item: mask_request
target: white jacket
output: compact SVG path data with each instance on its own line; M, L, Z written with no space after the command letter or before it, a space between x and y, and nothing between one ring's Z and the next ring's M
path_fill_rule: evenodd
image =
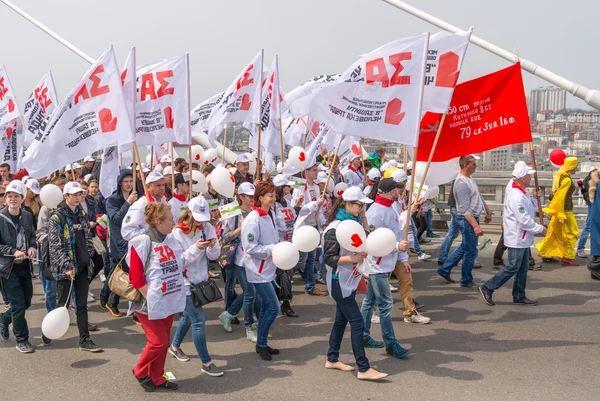
M308 206L311 202L315 202L319 199L320 195L320 190L318 184L313 184L311 185L306 185L302 188L298 189L299 188L294 189L292 196L292 200L291 205L295 206L298 198L302 195L304 195L303 201L300 205L300 207ZM304 224L314 226L318 225L315 218L316 207L313 213L306 215ZM300 214L297 216L300 217Z
M130 206L128 212L123 221L121 229L121 234L124 240L129 241L138 236L145 233L149 227L145 220L145 209L148 204L148 197L143 196ZM163 196L161 202L166 203Z
M189 196L186 195L185 200L186 201L182 201L174 197L169 200L168 204L171 208L172 214L173 214L173 218L176 223L181 215L188 209Z
M359 171L353 170L353 169L349 167L347 171L344 174L344 181L348 186L349 187L356 186L361 188L361 191L364 187L364 175Z
M184 272L184 280L186 288L186 294L190 295L189 287L190 282L196 284L208 280L208 266L209 260L214 260L218 258L220 254L219 240L213 246L205 249L197 249L189 260ZM177 228L173 230L173 236L179 243L183 249L190 249L199 240L207 241L211 239L217 239L216 232L212 225L207 223L197 227L195 232L184 233L181 229Z
M366 215L371 231L375 229L384 227L390 229L395 233L397 242L394 251L388 255L380 258L368 255L370 263L370 274L385 273L389 273L394 270L397 261L405 262L408 261L408 254L398 251L398 242L403 239L403 233L400 228L405 226L400 221L400 217L392 207L387 207L378 203L375 203L367 210Z
M267 283L275 280L276 268L271 258L271 253L273 249L279 242L279 236L273 212L266 213L261 209L254 209L244 220L242 224L241 243L242 252L246 253L247 257L244 260L248 282L253 283Z
M274 207L279 235L279 241L291 241L294 230L294 223L296 219L296 214L294 208L288 203L287 207L283 207L280 203L276 203Z
M534 219L537 202L523 189L515 183L507 187L504 200L503 216L504 236L504 243L507 248L528 248L532 246L534 242L534 235L542 232L544 227L539 224L535 223Z

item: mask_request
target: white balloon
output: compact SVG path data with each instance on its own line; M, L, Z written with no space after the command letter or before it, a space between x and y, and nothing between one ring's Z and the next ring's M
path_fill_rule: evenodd
M293 232L292 242L297 248L300 252L311 252L317 248L320 242L320 237L319 233L317 229L311 226L302 226Z
M204 153L205 155L204 149L202 146L198 145L193 145L191 151L192 149L192 161L193 163L197 163L201 165L204 159Z
M196 170L192 170L192 180L198 182L197 184L193 184L192 186L192 190L197 193L204 193L208 191L208 186L206 178L200 171Z
M231 172L231 173L235 175L235 174L237 170L237 168L235 167L231 167L227 169Z
M353 220L344 220L336 228L336 238L340 245L340 246L349 251L354 252L366 252L366 241L367 237L364 229L361 224Z
M216 161L218 156L216 150L212 148L205 150L203 160L203 165L205 165L214 164Z
M150 152L146 157L146 165L147 163L149 167L151 164L151 158L152 154Z
M257 165L257 161L255 156L251 154L248 154L250 160L249 163L249 174L253 174L252 175L256 174Z
M439 187L437 186L433 186L435 187L429 187L426 192L425 199L437 199L439 195Z
M331 178L329 178L329 181L327 187L327 192L331 195L333 192L335 187L335 183L333 179Z
M272 258L273 262L279 269L284 270L290 270L294 268L298 263L299 259L299 252L295 245L290 242L285 241L279 243L273 248L272 253Z
M295 169L302 171L305 167L307 163L307 152L301 147L297 146L290 149L288 156L289 161Z
M52 340L58 339L65 335L68 329L70 324L70 320L69 313L66 307L62 306L64 307L59 307L53 310L46 315L43 320L41 326L42 333L48 338Z
M63 201L64 197L62 192L59 187L53 184L48 184L43 186L40 192L40 199L43 205L50 209L53 209L57 207L59 203Z
M211 184L216 192L228 198L233 198L234 194L235 186L235 179L233 174L227 169L223 167L217 167L211 174Z
M277 170L278 174L281 174L283 170L283 163L280 161L277 165ZM289 164L289 161L288 162Z
M426 166L427 163L419 162L416 165L415 169L413 172L415 175L415 181L420 182L418 183L422 182L422 179L424 175Z
M381 257L386 256L393 252L396 247L396 243L397 241L396 236L393 231L387 228L383 227L377 229L369 234L366 240L366 244L367 252L371 255L377 257Z
M343 193L347 188L348 190L348 185L345 183L341 182L334 186L333 193L334 197L341 197Z

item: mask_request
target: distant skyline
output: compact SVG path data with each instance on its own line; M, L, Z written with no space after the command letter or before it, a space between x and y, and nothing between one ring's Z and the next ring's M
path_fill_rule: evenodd
M282 88L289 91L316 75L341 72L361 54L396 39L438 29L379 0L306 0L299 2L276 0L256 0L252 2L237 0L205 1L105 0L101 2L65 0L14 0L13 2L92 57L97 57L111 44L115 47L118 63L122 65L131 46L136 46L139 66L189 51L191 61L192 107L226 88L257 51L265 48L265 65L270 65L273 54L279 54ZM600 56L592 47L600 38L600 33L594 27L600 14L600 3L578 0L570 0L567 8L562 0L540 2L509 0L483 3L475 0L409 0L408 3L464 29L474 25L474 34L532 61L576 83L600 90L600 76L597 72ZM89 67L87 63L5 6L0 4L3 38L0 62L6 66L21 107L32 90L48 69L52 70L60 100L64 98ZM472 79L508 66L508 62L471 44L463 66L460 81ZM526 95L534 88L551 84L524 72ZM590 109L586 103L568 94L566 107Z

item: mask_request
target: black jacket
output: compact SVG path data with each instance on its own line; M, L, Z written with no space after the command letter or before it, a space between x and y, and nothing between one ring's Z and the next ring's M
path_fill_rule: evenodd
M236 171L234 175L235 181L235 187L238 188L241 184L245 182L254 183L254 178L252 174L248 173L245 177L236 169Z
M10 276L15 259L12 257L2 255L13 255L17 250L17 228L13 223L9 214L7 206L0 210L0 277L6 279ZM32 214L25 210L21 210L20 221L20 227L22 227L26 249L32 248L37 249ZM29 260L25 263L30 263Z
M123 196L120 185L125 176L132 175L132 171L129 169L122 169L118 179L118 185L116 190L106 200L106 213L109 219L110 247L111 259L119 261L128 251L128 242L124 240L121 234L121 227L124 219L129 209L130 205Z

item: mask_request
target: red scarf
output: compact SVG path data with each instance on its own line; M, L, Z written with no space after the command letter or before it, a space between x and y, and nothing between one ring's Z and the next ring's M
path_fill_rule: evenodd
M358 172L357 171L351 164L350 166L349 164L348 169L354 172Z
M196 226L193 230L189 228L185 222L179 222L176 227L180 229L183 233L187 234L191 232L194 232L194 234L196 230L199 229L203 231L203 225L201 224Z
M173 191L172 197L180 201L185 202L187 201L187 196L188 195L184 194L181 195L174 192Z
M520 190L523 194L527 194L527 193L520 185L513 181L512 186L512 188L516 188Z
M253 204L252 207L253 210L257 211L260 217L264 217L268 215L262 208L256 206L256 204Z
M394 201L395 200L387 199L379 195L377 195L375 201L375 203L380 204L386 207L390 207L393 205Z

